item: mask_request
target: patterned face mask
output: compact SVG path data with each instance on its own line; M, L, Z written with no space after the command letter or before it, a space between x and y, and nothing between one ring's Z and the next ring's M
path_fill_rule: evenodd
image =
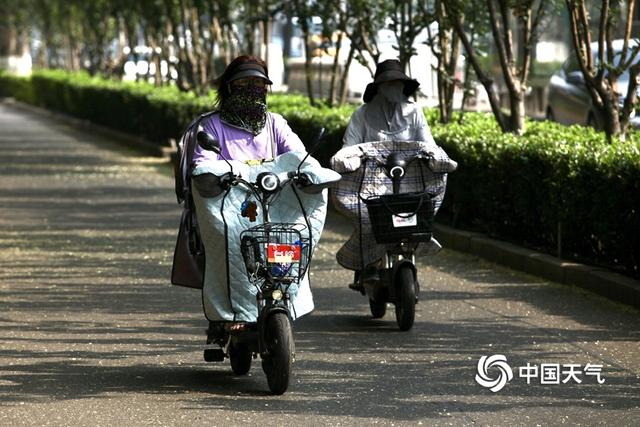
M245 129L254 135L258 135L262 130L266 122L266 115L267 109L266 98L267 88L253 85L248 85L242 88L236 87L232 87L230 96L225 100L221 106L221 119L230 124Z

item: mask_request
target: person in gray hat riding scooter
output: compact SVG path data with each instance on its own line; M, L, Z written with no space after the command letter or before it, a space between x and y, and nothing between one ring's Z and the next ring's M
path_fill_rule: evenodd
M435 144L428 124L421 108L413 100L419 86L419 82L406 75L400 62L394 59L390 59L377 64L374 81L367 86L363 96L364 104L353 113L343 138L343 148L368 142L393 140L400 141L422 141ZM363 271L356 270L354 276L354 282L348 286L355 290L361 291L361 285L358 280ZM364 275L374 274L375 266L371 265L365 268Z

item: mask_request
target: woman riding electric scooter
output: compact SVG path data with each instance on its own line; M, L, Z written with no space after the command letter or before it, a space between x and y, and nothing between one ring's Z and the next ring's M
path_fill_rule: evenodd
M337 260L343 267L356 271L350 288L368 295L373 316L377 319L385 314L387 301L396 303L396 314L400 328L405 331L413 326L415 303L419 289L413 261L418 242L422 244L420 252L433 253L441 247L431 234L431 222L441 203L446 185L446 173L454 170L458 166L435 144L422 110L409 98L416 93L419 83L405 74L398 60L388 60L378 64L373 82L368 85L363 96L364 104L353 115L345 133L343 149L332 158L332 168L344 175L334 192L336 207L354 220L355 232L337 254ZM384 237L378 236L369 219L369 209L362 198L372 198L369 204L374 210L382 204L386 213L383 223L393 229ZM412 285L401 286L405 291L398 290L398 295L405 295L401 302L396 296L395 287L383 286L390 281L416 282ZM396 193L392 198L378 196ZM400 197L398 193L417 193ZM382 291L377 290L382 282ZM418 224L411 223L418 219Z
M326 188L340 179L340 175L329 169L323 168L305 152L289 152L278 156L273 160L256 164L227 160L203 162L194 169L193 175L211 174L217 182L210 187L217 193L205 197L194 193L195 206L206 254L205 279L203 297L205 312L211 322L208 343L220 347L205 350L205 359L209 361L221 360L228 355L234 373L242 375L249 371L253 355L260 355L270 390L275 394L282 394L288 388L291 366L295 354L291 322L314 309L309 285L308 266L323 228L327 206ZM198 134L199 145L220 154L219 143L201 130Z
M188 211L196 213L191 222L196 222L202 241L189 247L201 245L206 256L202 289L203 307L209 323L207 343L221 346L205 350L205 360L212 361L229 357L235 374L244 374L248 372L253 354L260 354L271 391L278 395L287 390L293 353L293 344L289 321L313 310L307 267L323 227L326 210L326 191L321 190L339 178L338 174L322 167L306 154L304 145L281 116L266 111L266 93L269 80L265 63L256 57L242 56L232 61L218 80L218 110L201 116L191 125L183 138L181 165L188 175L181 182L190 182L194 188L186 198L184 190L179 192L190 205ZM268 209L277 200L277 209Z

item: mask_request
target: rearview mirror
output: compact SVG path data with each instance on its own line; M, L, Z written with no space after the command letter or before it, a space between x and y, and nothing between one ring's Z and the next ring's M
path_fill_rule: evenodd
M221 151L219 142L211 137L209 134L204 131L199 131L196 136L197 141L200 147L206 150L215 152L216 154L220 154Z

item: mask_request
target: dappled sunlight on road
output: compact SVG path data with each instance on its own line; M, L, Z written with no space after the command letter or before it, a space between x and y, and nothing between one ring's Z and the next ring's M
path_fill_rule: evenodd
M82 425L106 420L140 423L194 425L213 415L219 425L259 421L267 425L296 424L356 425L383 424L548 424L569 414L574 421L584 423L616 413L621 425L638 413L640 361L637 355L640 326L639 313L581 291L553 284L448 250L418 263L421 293L413 330L398 332L392 305L383 319L371 320L367 298L347 288L353 273L338 266L334 256L350 231L350 225L332 211L311 267L316 310L295 323L296 362L290 391L277 399L270 395L258 359L247 377L233 377L228 363L208 364L202 361L205 323L199 292L168 284L179 215L169 165L134 160L97 137L62 129L44 121L24 126L25 116L0 106L0 156L0 229L0 342L0 423L8 425L25 418L34 425L65 424L50 414L80 417ZM602 363L606 383L602 386L591 380L582 384L543 386L514 380L498 395L481 388L474 380L479 356L504 353L513 367L528 363Z

